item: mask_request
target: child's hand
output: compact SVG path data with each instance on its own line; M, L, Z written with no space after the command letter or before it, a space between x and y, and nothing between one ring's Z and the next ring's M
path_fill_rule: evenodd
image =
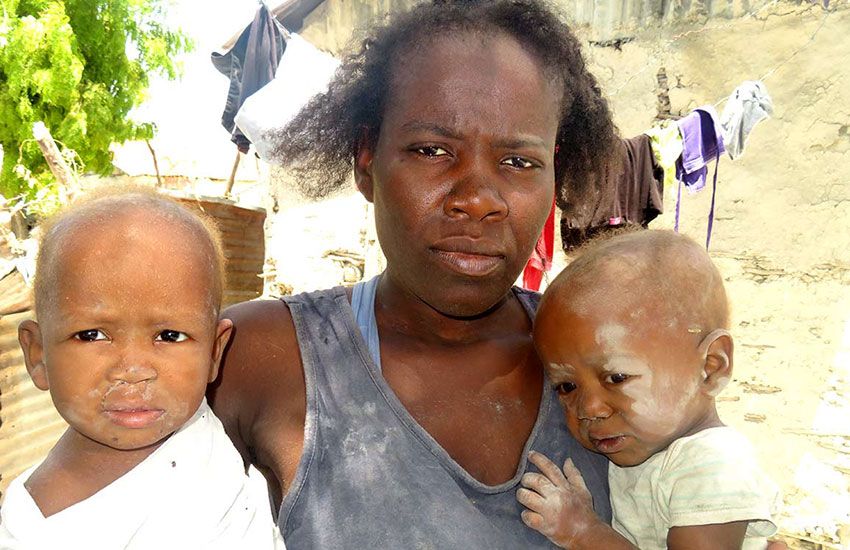
M517 492L517 500L530 510L522 511L522 519L524 523L547 537L552 543L564 548L569 548L575 538L587 530L597 526L601 521L596 515L592 506L592 498L578 470L569 458L565 463L563 472L544 455L531 451L528 458L543 474L527 473L521 479L522 487Z

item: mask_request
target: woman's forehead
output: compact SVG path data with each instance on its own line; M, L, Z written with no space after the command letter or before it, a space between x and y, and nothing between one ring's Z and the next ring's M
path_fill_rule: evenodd
M527 110L528 114L521 117L527 120L540 119L556 130L560 112L560 90L545 74L542 63L517 41L503 33L492 35L474 32L456 32L447 35L431 37L399 58L393 65L385 116L400 115L405 118L422 113L431 120L439 119L451 127L465 119L472 120L502 112L507 117L516 115L519 111Z

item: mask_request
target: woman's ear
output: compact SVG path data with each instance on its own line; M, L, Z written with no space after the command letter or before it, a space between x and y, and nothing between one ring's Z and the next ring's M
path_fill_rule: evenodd
M373 145L369 144L369 141L364 134L359 143L356 155L355 154L354 172L355 182L358 189L368 202L373 202L373 185L372 163L374 156Z
M49 385L44 360L42 334L38 323L32 320L25 320L18 326L18 338L24 357L25 363L28 373L36 387L44 391L49 390Z
M730 333L722 328L709 333L700 345L704 352L702 393L713 398L720 394L731 379L733 367L733 356L734 344Z

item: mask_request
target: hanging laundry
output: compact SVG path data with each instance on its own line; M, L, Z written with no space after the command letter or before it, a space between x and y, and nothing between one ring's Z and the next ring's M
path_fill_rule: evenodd
M339 60L317 48L297 34L292 33L273 80L245 100L235 117L235 123L253 144L258 155L266 162L275 163L274 152L276 140L273 132L286 125L312 97L327 90L328 84L339 64Z
M230 85L222 118L222 124L227 131L231 133L231 139L242 153L247 153L251 142L235 124L234 118L245 100L273 79L286 46L285 37L288 33L269 10L265 3L261 3L260 7L256 13L252 24L243 31L233 48L222 54L214 51L211 55L211 60L216 69L230 79Z
M719 124L717 113L713 106L708 105L698 108L677 122L683 141L683 152L676 165L676 179L684 183L689 192L695 193L704 188L708 162L725 152L722 136L722 130Z
M683 148L683 141L677 124L673 123L666 126L660 126L652 127L644 133L651 138L651 145L657 161L664 171L664 188L675 194L676 185L675 172L676 162L682 154Z
M677 170L676 177L679 182L674 230L678 231L681 199L681 188L683 182L689 191L694 193L704 188L708 162L715 159L715 169L712 190L712 197L709 215L706 243L706 250L709 248L713 224L716 193L717 175L720 155L725 152L721 129L719 125L717 113L713 106L707 105L696 109L677 123L683 140L683 152L676 165Z
M551 270L554 253L554 232L555 202L553 201L552 207L541 234L533 252L527 263L523 273L523 287L530 290L539 291L544 273Z
M572 250L600 231L625 225L646 226L663 211L663 192L664 170L655 157L649 136L642 134L628 139L619 139L608 165L598 179L596 195L589 200L587 206L581 211L571 211L568 207L563 213L561 223L562 240L565 250Z
M723 111L720 122L722 129L723 140L728 154L734 160L742 156L749 135L757 123L770 117L773 111L772 101L764 85L757 81L745 81L732 93Z

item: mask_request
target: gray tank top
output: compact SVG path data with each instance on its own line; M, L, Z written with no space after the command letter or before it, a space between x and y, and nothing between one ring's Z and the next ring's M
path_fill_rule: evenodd
M529 449L538 450L560 465L571 455L592 494L597 513L608 522L611 516L607 483L607 459L583 449L567 431L560 405L546 380L542 389L543 396L535 425L526 444L515 476L497 487L486 485L472 477L414 420L380 374L357 324L343 287L285 297L294 322L305 375L307 406L303 450L294 479L280 507L278 521L289 550L316 549L338 550L353 549L448 549L523 550L555 548L541 535L526 527L519 518L523 508L514 497L521 477L531 466L526 459ZM540 295L519 289L513 291L532 317Z

